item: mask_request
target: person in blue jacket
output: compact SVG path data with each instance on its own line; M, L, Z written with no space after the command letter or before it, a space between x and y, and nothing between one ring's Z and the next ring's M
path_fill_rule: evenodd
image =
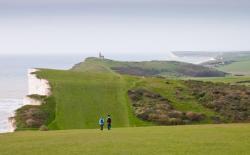
M103 117L102 116L99 120L100 130L103 130L104 125L104 121L105 122Z

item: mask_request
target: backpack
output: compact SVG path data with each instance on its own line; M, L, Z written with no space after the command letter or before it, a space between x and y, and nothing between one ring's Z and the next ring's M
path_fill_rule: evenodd
M107 121L108 124L111 124L111 118L108 118Z

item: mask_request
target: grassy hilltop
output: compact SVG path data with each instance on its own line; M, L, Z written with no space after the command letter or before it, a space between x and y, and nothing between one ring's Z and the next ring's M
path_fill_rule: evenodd
M96 66L99 65L99 69L103 68L107 68L122 74L125 74L141 76L162 76L164 77L175 76L208 77L223 77L227 74L226 73L213 69L201 66L183 62L169 61L147 61L135 62L117 61L106 59L91 58L87 58L85 61L80 63L73 66L72 70L77 71L85 71L87 68L96 70Z
M48 79L52 88L52 96L45 98L43 106L25 106L17 111L16 119L18 129L31 128L38 128L42 125L46 125L51 129L67 129L98 128L97 120L101 116L112 115L114 127L146 126L153 125L167 125L190 124L237 122L243 122L248 121L248 113L249 111L248 104L250 100L249 95L250 91L248 87L242 86L231 86L228 84L217 84L205 82L198 83L194 81L175 80L171 78L164 78L163 75L167 75L166 70L172 70L170 76L172 77L172 73L178 70L172 69L180 66L175 62L121 62L104 59L88 58L85 61L76 65L70 70L57 70L43 69L35 74L40 78ZM210 69L203 67L195 66L197 72L203 72ZM134 76L135 69L141 71L139 76Z
M136 123L141 123L134 116L129 113L130 112L128 100L126 96L126 92L130 86L123 77L115 73L111 72L103 72L103 70L95 71L77 72L71 71L49 70L43 70L37 73L39 77L48 79L52 87L53 95L55 99L56 105L56 116L50 127L57 129L88 128L97 128L97 121L100 116L105 116L108 114L112 114L114 123L117 127L121 127L132 126Z

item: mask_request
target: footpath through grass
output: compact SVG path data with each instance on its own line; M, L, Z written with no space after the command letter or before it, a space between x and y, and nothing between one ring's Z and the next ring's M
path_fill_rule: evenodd
M118 74L112 72L106 71L105 72L96 70L92 71L77 72L73 71L47 70L45 69L37 73L38 76L42 78L48 79L52 88L53 96L55 98L56 106L56 110L55 119L49 126L50 129L70 129L93 128L98 128L98 121L101 116L106 117L109 113L112 117L112 120L116 127L123 127L134 126L135 123L140 124L140 123L145 124L133 115L130 109L131 105L128 100L127 93L129 83L123 79L123 77Z
M250 154L250 124L225 124L223 125L200 125L178 126L156 127L119 128L114 128L110 131L105 130L102 132L96 129L69 130L53 131L42 132L40 131L22 131L9 134L0 134L0 155L14 155L16 154L21 155L63 155L104 154L122 154L126 155L131 154L141 154L145 155L160 154L184 154L197 155L195 154L218 155L230 155L241 154L243 155Z

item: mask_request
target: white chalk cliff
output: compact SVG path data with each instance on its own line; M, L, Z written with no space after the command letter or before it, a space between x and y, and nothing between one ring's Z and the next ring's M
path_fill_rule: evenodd
M37 74L32 74L35 72L40 70L37 69L28 69L28 92L27 96L24 97L23 101L23 105L39 105L43 104L41 103L42 101L34 99L34 98L29 97L29 95L33 95L50 96L51 94L51 88L48 81L45 79L40 79L35 75ZM14 132L16 128L15 121L13 118L14 114L14 111L13 113L9 119L9 132Z
M28 95L35 95L33 94L44 96L50 96L51 94L50 88L51 90L51 88L49 84L48 80L44 79L41 79L37 78L36 74L32 74L35 72L40 70L37 69L29 69L28 72ZM31 98L28 96L26 96L23 101L25 105L40 105L41 103L41 101Z

